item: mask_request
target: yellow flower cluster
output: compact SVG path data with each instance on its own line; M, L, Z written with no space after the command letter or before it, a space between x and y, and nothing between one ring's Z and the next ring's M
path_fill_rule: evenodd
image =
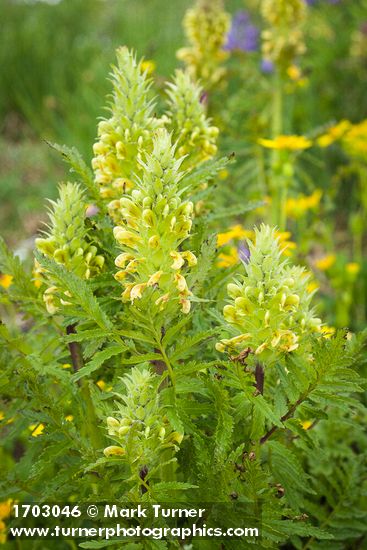
M367 153L367 118L359 123L351 125L350 129L344 134L342 141L343 146L346 151L350 156L358 158L366 159Z
M188 155L183 164L183 168L194 166L201 162L209 159L217 153L216 139L219 133L218 128L210 124L210 120L206 116L204 105L200 100L203 92L202 88L191 79L188 73L178 70L175 75L174 81L167 86L167 93L169 97L169 103L168 120L167 127L173 131L173 141L177 143L177 152L178 156Z
M306 13L306 3L302 0L262 0L261 10L262 14L269 27L262 32L263 43L262 46L263 57L277 64L277 66L285 70L293 63L295 57L299 56L305 53L305 47L302 28Z
M337 124L331 127L322 135L317 139L317 144L321 147L327 147L342 138L351 127L351 123L347 120L342 120Z
M183 159L175 159L175 147L171 143L171 138L166 130L160 129L153 139L153 149L151 154L146 154L145 162L141 160L142 172L141 181L136 182L138 188L133 190L131 197L123 197L112 206L119 217L119 224L114 229L114 237L123 251L116 259L116 266L121 269L114 276L124 286L123 300L133 302L141 297L149 290L157 306L161 309L171 300L179 302L184 313L188 313L190 309L189 290L183 271L185 267L194 265L198 262L193 252L180 250L180 246L191 232L193 207L192 202L182 200L178 189L183 175L179 170Z
M319 190L315 190L312 194L308 196L302 195L296 198L288 198L286 202L286 215L290 218L298 219L302 217L310 210L315 210L319 206L322 195L322 192Z
M290 135L280 135L273 139L266 139L260 138L258 141L259 144L266 148L275 150L290 151L300 151L312 147L312 141L304 136Z
M358 123L354 124L347 120L343 120L331 127L322 135L317 140L317 142L320 147L327 147L340 140L341 145L350 156L359 159L365 159L367 154L367 118Z
M154 117L154 105L149 97L151 82L147 77L147 73L152 69L145 64L145 72L142 62L137 62L135 55L124 46L116 50L117 66L113 67L112 77L113 89L111 107L111 117L100 122L98 126L98 139L93 148L94 156L92 164L95 174L95 180L100 186L101 196L106 199L119 198L133 187L132 176L140 167L138 161L143 151L151 151L152 134L158 127L162 125L162 121Z
M1 502L0 503L0 544L5 544L7 539L6 529L6 525L4 521L6 519L11 515L13 505L14 501L12 499L8 499L8 500Z
M184 62L190 75L195 81L200 80L205 90L208 90L219 82L225 73L225 69L221 65L228 55L223 49L230 26L230 15L224 11L222 0L197 0L196 6L187 11L184 18L184 28L186 36L190 46L185 48L180 49L177 53L177 57Z

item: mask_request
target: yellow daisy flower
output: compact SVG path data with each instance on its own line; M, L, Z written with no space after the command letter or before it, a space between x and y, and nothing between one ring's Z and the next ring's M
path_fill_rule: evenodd
M278 150L291 151L298 151L306 149L312 146L312 141L304 136L290 135L280 135L273 139L265 139L261 138L257 140L259 144L266 148Z

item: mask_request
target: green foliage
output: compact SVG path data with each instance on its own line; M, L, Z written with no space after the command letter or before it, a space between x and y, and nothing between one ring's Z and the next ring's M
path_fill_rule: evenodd
M214 504L207 521L230 526L239 518L221 513L221 505L229 506L235 514L245 506L251 521L258 521L262 538L255 541L205 540L193 539L187 542L196 550L246 548L347 549L365 545L365 528L367 455L365 386L367 333L353 335L344 328L329 338L320 319L315 317L304 269L285 259L275 230L265 225L255 232L255 241L247 241L250 257L226 269L218 266L217 223L229 218L234 221L264 204L242 199L226 205L223 173L232 166L228 158L214 160L216 131L201 100L201 88L180 71L169 86L169 110L159 119L151 98L151 82L134 53L122 47L113 74L110 118L100 123L92 171L76 149L54 146L69 164L75 182L60 185L59 198L52 202L46 236L37 240L33 272L0 241L0 271L10 277L0 288L0 300L4 320L0 325L1 434L3 442L0 458L5 470L0 483L0 499L85 503L104 501L126 504L187 503L196 507ZM179 548L179 541L96 541L81 542L81 548L123 547L133 549ZM216 83L222 78L221 58L214 61ZM224 28L228 21L219 3L214 3ZM95 208L92 216L85 215L90 200ZM228 283L229 304L225 304L224 289ZM235 337L217 342L226 332ZM62 548L63 542L55 541L55 548Z

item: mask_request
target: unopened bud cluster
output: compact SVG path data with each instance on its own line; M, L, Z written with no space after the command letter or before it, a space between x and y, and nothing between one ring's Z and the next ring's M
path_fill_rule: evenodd
M262 48L264 58L275 63L281 68L285 70L290 66L296 57L304 54L306 50L303 36L302 25L305 18L307 6L305 0L262 0L262 15L268 24L268 28L262 32L263 43Z
M120 269L114 276L125 287L122 296L123 300L133 302L146 296L161 310L171 300L179 302L184 313L190 312L189 289L184 275L186 268L196 264L197 260L194 254L187 250L181 251L180 246L189 235L192 224L193 203L183 199L180 183L183 175L179 170L183 159L175 159L175 148L167 131L162 129L158 131L153 139L153 149L151 154L146 154L145 161L141 161L141 180L136 180L136 189L132 190L131 197L124 197L110 205L119 224L114 229L114 236L123 252L116 259L115 264Z
M210 120L205 116L205 108L201 100L202 89L187 75L178 70L174 82L166 85L169 99L168 111L159 118L155 116L155 103L150 96L151 81L142 69L142 62L137 62L134 54L125 47L117 49L117 63L111 75L113 86L112 100L110 105L111 117L100 122L98 126L98 138L93 148L94 154L92 165L102 198L108 200L121 198L124 194L130 194L135 185L136 176L140 176L142 168L141 162L147 153L151 153L153 136L157 130L166 126L173 134L173 141L177 140L176 157L187 155L184 168L191 168L215 155L217 150L216 143L218 129L210 124ZM114 219L114 210L109 212Z
M219 82L225 73L225 69L221 65L228 55L223 48L225 44L230 26L230 16L224 9L222 0L197 0L196 6L187 11L184 18L184 30L190 46L180 49L177 53L177 57L184 62L191 77L195 80L200 80L205 89L208 90Z
M138 161L142 152L151 149L152 132L162 124L161 120L154 117L154 104L149 97L151 82L143 71L140 62L138 63L133 53L124 46L116 50L117 66L113 67L112 77L113 89L111 107L111 117L100 122L98 126L98 139L93 148L94 154L92 165L95 172L95 178L100 187L101 197L108 199L117 198L132 188L132 176L139 168Z
M308 292L307 287L309 278L303 268L290 266L287 259L281 256L281 248L272 228L262 225L259 229L255 228L255 243L248 241L250 259L245 265L246 275L228 285L229 303L224 307L223 314L227 323L237 333L232 339L222 339L215 347L220 352L240 352L248 349L265 361L280 353L287 353L295 350L299 347L301 338L311 332L321 332L321 320L315 317L310 304L313 294Z
M157 377L149 370L136 367L122 378L126 388L126 393L122 395L117 394L120 400L116 404L118 409L114 415L107 418L108 435L117 443L108 447L104 451L105 457L120 456L125 456L131 464L136 464L138 468L146 465L149 471L152 467L157 465L160 455L164 450L169 449L176 453L184 435L174 431L165 415L159 402L159 394L157 390Z
M173 129L173 141L177 142L177 152L178 156L188 155L187 159L184 163L184 168L187 165L191 167L214 156L217 151L216 141L219 131L217 127L210 125L210 120L206 117L205 108L201 100L203 92L202 88L197 84L192 82L188 74L180 70L177 70L173 83L168 83L169 108L168 115L169 119L168 126Z
M97 247L91 242L85 223L85 216L86 206L82 192L79 186L73 183L60 185L58 201L51 201L52 209L49 213L48 237L36 239L36 248L46 256L54 259L56 263L64 265L67 270L84 279L88 279L99 273L104 265L104 257L98 253ZM48 311L52 314L56 312L59 305L67 304L67 296L64 292L60 297L58 290L46 272L36 263L35 272L37 277L50 285L44 293L44 299Z

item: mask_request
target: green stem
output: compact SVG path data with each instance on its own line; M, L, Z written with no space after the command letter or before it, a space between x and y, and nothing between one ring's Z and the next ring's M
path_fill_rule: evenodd
M86 417L83 421L84 431L84 435L89 438L95 450L102 448L103 446L103 438L98 428L99 421L95 411L94 404L90 392L89 382L84 377L80 384L80 393L84 401ZM76 372L84 366L84 361L82 351L79 342L69 342L69 348L74 372ZM76 333L76 329L75 325L69 325L66 330L68 335Z
M277 227L280 231L284 231L286 227L286 212L285 208L287 196L288 181L282 173L282 166L281 151L274 149L272 155L271 183L270 184L272 204L271 212L272 224ZM272 117L272 137L275 138L283 133L283 80L279 69L275 71L274 80L273 106Z

